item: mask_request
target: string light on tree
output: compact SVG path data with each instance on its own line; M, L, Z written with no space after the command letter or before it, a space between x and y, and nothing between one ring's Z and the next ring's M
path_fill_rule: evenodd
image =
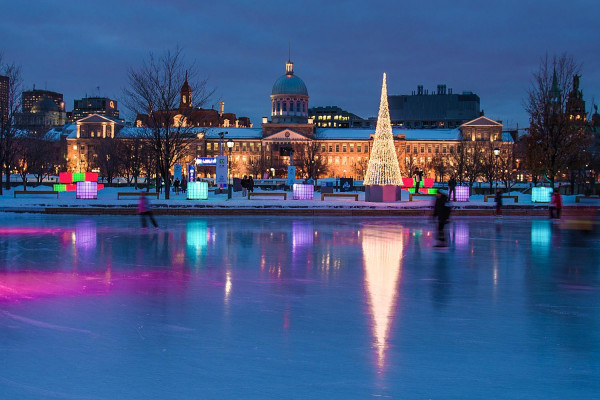
M386 78L385 72L383 78L380 106L375 135L373 144L364 181L364 185L400 185L402 184L400 171L394 144L389 111Z

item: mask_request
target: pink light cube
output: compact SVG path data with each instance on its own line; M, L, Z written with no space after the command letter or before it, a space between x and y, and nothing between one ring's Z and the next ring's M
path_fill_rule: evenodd
M434 179L432 178L424 178L423 181L423 187L428 187L426 188L432 187L434 183Z
M98 181L98 173L94 172L86 172L85 175L85 181L96 182Z
M402 186L407 187L414 187L414 179L412 178L402 178Z
M64 172L60 172L59 175L59 183L69 184L73 182L72 173Z

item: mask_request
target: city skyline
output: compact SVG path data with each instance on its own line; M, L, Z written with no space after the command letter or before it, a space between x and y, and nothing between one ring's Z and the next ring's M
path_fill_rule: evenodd
M377 116L381 73L387 72L389 94L411 94L420 84L432 93L438 84L445 84L456 93L471 91L479 95L486 116L502 121L507 127L526 126L528 121L523 105L532 74L536 71L542 57L569 53L581 66L581 87L589 112L600 97L600 54L593 52L599 36L594 20L600 6L589 1L576 1L569 4L553 1L543 3L544 7L513 1L489 5L465 1L455 2L450 10L443 2L432 1L416 5L401 5L390 2L366 6L360 1L326 4L309 1L294 7L286 3L268 2L223 2L216 4L189 4L185 1L162 2L62 2L60 10L47 2L34 1L28 8L12 3L2 5L7 17L0 29L0 36L7 38L0 49L7 61L22 64L24 91L34 87L63 93L67 109L72 110L74 100L86 96L107 96L121 102L128 68L140 66L151 51L158 53L181 45L188 61L195 61L201 74L209 79L209 86L217 89L206 109L225 100L225 111L249 117L256 126L262 117L269 115L271 86L283 72L291 42L291 59L295 64L295 72L307 84L311 107L334 105L365 118ZM124 110L123 117L131 121L133 116Z

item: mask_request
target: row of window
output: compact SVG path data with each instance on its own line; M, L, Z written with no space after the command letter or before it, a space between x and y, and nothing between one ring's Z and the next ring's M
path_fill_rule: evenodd
M299 112L306 113L306 103L299 101L273 101L272 106L272 114L280 114L283 112Z
M454 152L454 146L441 145L435 144L437 145L427 145L427 153L431 155L434 151L436 155L439 154L441 149L441 153L444 154L448 153L453 154ZM419 153L425 153L426 147L422 144L416 144L411 147L411 145L406 145L405 152L407 153L411 153L411 148L413 153Z

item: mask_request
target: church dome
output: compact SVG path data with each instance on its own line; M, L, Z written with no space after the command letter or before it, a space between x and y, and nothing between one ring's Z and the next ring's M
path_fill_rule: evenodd
M286 64L286 74L278 78L274 84L272 90L272 95L301 95L308 96L308 92L305 84L302 79L297 76L293 75L293 63L289 61Z
M55 111L60 111L60 109L53 100L48 97L45 97L40 100L32 107L31 112L36 113Z

